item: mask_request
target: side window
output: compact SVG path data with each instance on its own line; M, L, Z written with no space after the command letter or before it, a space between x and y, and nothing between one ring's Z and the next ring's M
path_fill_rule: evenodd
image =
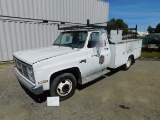
M102 47L106 46L108 44L107 35L106 33L102 33L100 36L99 41L99 46Z
M99 32L94 32L90 34L90 36L87 47L89 48L93 48L98 44L99 38Z

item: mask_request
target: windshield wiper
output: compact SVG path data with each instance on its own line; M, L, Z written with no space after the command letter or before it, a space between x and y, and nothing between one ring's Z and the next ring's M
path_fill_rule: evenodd
M60 47L62 45L58 44L52 44Z
M73 49L76 48L80 49L81 47L76 44L52 44L60 47L61 46L65 47L69 47Z
M55 45L60 45L58 44L52 44Z

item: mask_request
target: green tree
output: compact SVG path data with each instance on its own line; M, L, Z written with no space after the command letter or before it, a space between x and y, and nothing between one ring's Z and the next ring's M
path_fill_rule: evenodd
M122 19L117 19L117 20L113 18L108 22L108 24L109 30L114 29L119 29L123 30L123 35L126 35L128 32L128 30L125 30L129 27L128 26Z
M108 22L109 28L116 29L116 20L113 18Z
M116 21L113 17L109 22L110 25L114 25Z
M149 33L154 33L154 27L153 29L150 25L147 30Z
M160 33L160 23L158 24L157 25L155 29L155 32L158 33Z

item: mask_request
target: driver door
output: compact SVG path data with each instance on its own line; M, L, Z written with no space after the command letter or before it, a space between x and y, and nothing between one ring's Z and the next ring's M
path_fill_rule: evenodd
M92 74L101 70L107 68L107 67L109 64L111 57L111 55L109 47L109 43L107 38L107 34L105 33L100 34L100 32L92 32L90 35L90 37L88 41L87 50L86 48L90 68L90 74Z

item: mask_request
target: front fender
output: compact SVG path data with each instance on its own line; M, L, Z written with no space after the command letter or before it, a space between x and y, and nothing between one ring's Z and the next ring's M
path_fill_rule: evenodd
M49 82L41 84L43 85L43 90L49 90L50 88L51 76L56 73L63 71L63 72L67 72L68 69L77 68L79 69L79 73L80 71L80 70L78 66L60 66L62 67L58 66L60 67L57 66L57 68L52 68L44 69L40 71L36 71L35 74L36 83L39 84L39 82L44 81L48 80L47 81Z

